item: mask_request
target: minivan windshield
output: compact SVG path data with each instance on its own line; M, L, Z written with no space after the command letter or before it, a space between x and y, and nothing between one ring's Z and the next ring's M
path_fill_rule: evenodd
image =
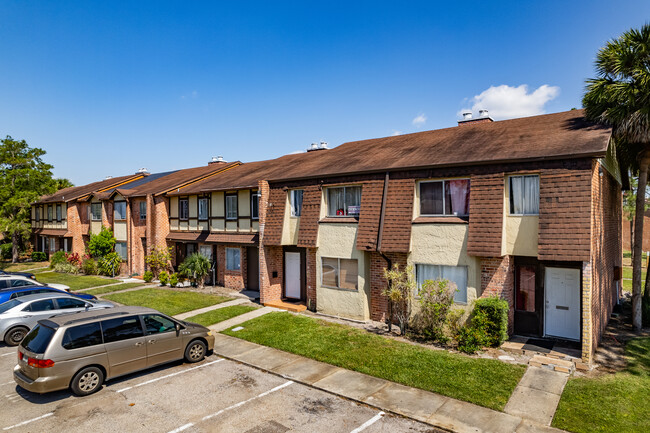
M32 331L28 333L22 341L21 346L27 350L37 354L43 354L47 348L55 332L55 330L45 326L38 324Z
M1 304L0 305L0 314L4 313L13 308L23 303L23 302L17 299L14 299Z

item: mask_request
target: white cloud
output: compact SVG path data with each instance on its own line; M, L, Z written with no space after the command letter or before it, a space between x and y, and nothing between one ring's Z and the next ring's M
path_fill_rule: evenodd
M483 109L489 110L489 115L496 120L537 115L545 113L544 106L559 95L561 89L556 86L550 86L546 84L541 86L530 93L527 85L523 84L517 87L505 85L492 86L470 99L471 106L471 110L475 116L478 115L478 110ZM457 114L461 116L462 112L467 110L462 110Z
M397 136L402 134L402 132L397 130L393 130L392 134L390 135L393 136Z
M417 127L421 127L422 126L426 123L427 119L426 115L423 113L421 113L412 120L412 124Z

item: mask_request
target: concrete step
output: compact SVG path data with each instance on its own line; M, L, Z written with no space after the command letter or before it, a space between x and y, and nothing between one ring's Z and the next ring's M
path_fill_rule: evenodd
M570 361L547 356L536 355L529 361L529 365L537 367L547 366L552 368L556 371L566 373L571 373L575 368L574 363Z
M306 305L302 304L286 302L282 301L270 301L263 304L265 306L272 307L289 311L294 312L301 312L307 309Z

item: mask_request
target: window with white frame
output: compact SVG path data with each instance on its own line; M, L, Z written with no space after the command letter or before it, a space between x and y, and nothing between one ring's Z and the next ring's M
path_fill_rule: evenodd
M241 267L240 258L240 254L241 252L239 248L226 248L226 269L233 271L239 271Z
M356 290L358 289L358 259L329 258L323 257L322 262L321 284L325 287L339 288L343 289Z
M238 212L237 208L238 204L238 199L237 194L229 194L225 196L225 204L226 220L237 220Z
M470 183L470 179L449 179L451 180L428 181L420 182L419 186L420 198L420 215L429 216L467 216L469 213Z
M208 218L209 201L208 198L199 198L198 203L198 218L201 220L207 220Z
M56 209L56 216L57 222L61 222L62 220L62 208L60 204L57 204Z
M293 217L299 217L301 216L303 197L303 189L298 189L289 191L290 195L291 215Z
M188 220L189 218L189 200L186 198L183 198L179 199L179 219L182 220Z
M361 192L361 186L347 186L345 187L333 187L327 188L328 206L328 216L336 217L337 216L358 216L360 212Z
M52 222L53 220L53 208L50 204L47 208L48 214L48 222Z
M140 202L139 203L139 217L141 220L145 220L146 219L147 211L147 205L146 201L142 201Z
M50 237L49 240L49 250L51 253L56 252L56 238L52 237Z
M461 266L431 265L429 264L416 264L416 273L417 289L419 290L424 282L431 279L433 281L443 279L448 280L456 285L457 289L454 295L454 302L459 303L467 303L467 266Z
M101 221L102 219L102 204L100 203L91 203L91 219L94 221Z
M251 195L251 218L255 220L259 219L259 199L260 195L258 191L253 191Z
M127 259L127 243L125 242L116 242L115 245L115 251L123 261Z
M523 176L509 176L509 191L510 215L539 215L539 176L535 175L527 175Z
M126 202L124 201L115 201L114 204L114 219L117 220L126 220Z

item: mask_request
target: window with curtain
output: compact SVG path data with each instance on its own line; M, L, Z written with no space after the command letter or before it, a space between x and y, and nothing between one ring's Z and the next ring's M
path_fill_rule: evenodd
M47 209L48 215L48 222L52 222L53 218L53 208L50 204Z
M201 220L207 220L208 218L208 205L209 203L208 198L200 198L198 201L198 218Z
M327 188L328 200L328 216L358 216L360 212L361 192L361 186L353 186L351 187L335 187Z
M40 209L39 207L35 207L34 209L35 217L35 221L38 222L40 221Z
M91 203L91 219L94 221L101 221L102 217L102 204L100 203Z
M117 220L125 220L126 218L126 202L124 201L118 201L114 202L114 219Z
M62 220L62 208L60 204L57 204L56 209L56 217L58 222L61 222Z
M470 179L453 179L447 180L424 182L419 183L420 193L420 215L468 216L469 212L470 184Z
M300 190L290 190L291 216L295 217L299 217L301 216L303 197L303 190L299 189Z
M421 287L425 280L433 280L446 279L456 284L457 290L454 296L454 302L459 303L467 303L467 266L461 266L431 265L427 264L416 264L416 278L418 291Z
M240 248L226 248L226 269L233 271L239 271L241 266L240 261Z
M512 176L509 178L510 202L510 215L539 215L539 176L535 175L527 175L525 176Z
M328 258L324 257L322 259L322 286L329 287L353 290L358 290L358 260L354 259Z
M119 255L122 260L126 260L127 258L127 246L126 242L116 242L115 245L115 252Z
M186 198L183 198L179 199L179 219L184 220L190 219L189 218L189 200Z
M139 204L139 211L140 219L142 220L146 219L147 204L146 201L141 201Z
M253 191L251 195L251 218L255 220L259 219L259 199L260 195L258 191Z
M236 220L238 215L237 206L238 202L238 198L236 194L230 195L225 195L225 202L226 220Z
M211 261L212 259L212 246L208 245L202 245L199 247L199 251L201 255L207 258Z

